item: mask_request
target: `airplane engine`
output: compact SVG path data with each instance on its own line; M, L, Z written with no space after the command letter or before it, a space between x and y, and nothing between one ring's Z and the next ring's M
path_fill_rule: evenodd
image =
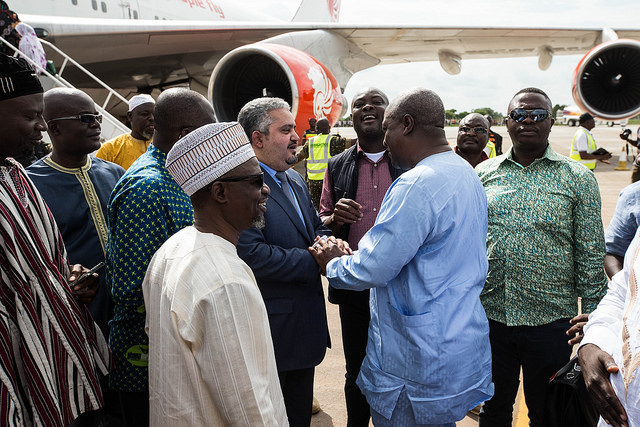
M574 73L573 96L576 103L583 111L587 111L600 118L613 120L628 118L634 116L640 112L640 42L635 40L621 39L603 43L595 47L585 55L578 65Z
M235 121L241 108L250 100L266 96L280 97L291 105L299 136L307 129L309 118L327 117L333 126L341 114L343 99L340 88L335 77L324 65L307 53L288 46L268 43L258 43L235 49L223 57L216 66L211 76L208 89L208 97L212 101L216 117L220 121Z

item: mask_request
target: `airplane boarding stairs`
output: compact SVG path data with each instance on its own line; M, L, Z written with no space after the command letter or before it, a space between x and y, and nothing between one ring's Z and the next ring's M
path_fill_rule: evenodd
M32 60L24 55L20 54L19 50L0 36L0 42L8 46L15 52L14 56L20 55L40 72L40 79L45 91L54 87L60 87L75 88L72 84L62 77L65 67L70 63L76 67L87 76L106 91L106 97L102 105L96 103L96 107L98 111L103 117L101 128L102 137L106 141L124 133L129 133L132 131L113 115L107 111L107 106L112 99L114 97L125 105L129 102L120 94L108 86L94 75L62 51L48 41L40 39L40 41L45 47L54 51L64 59L56 74L53 75L41 67ZM45 141L49 142L48 134L44 133L43 137Z

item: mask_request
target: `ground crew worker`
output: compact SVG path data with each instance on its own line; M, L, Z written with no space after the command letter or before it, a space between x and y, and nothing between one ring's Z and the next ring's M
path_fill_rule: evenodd
M594 138L590 131L595 127L595 122L593 116L588 113L584 113L579 118L579 122L580 126L573 137L570 154L570 158L580 162L591 170L594 170L596 166L596 160L599 160L605 163L609 163L608 160L612 156L608 152L604 154L597 154L597 146Z
M331 125L327 118L321 118L316 122L317 135L309 139L304 145L298 155L298 162L307 158L307 173L306 175L311 198L316 210L319 209L319 204L322 188L324 176L329 158L342 152L348 147L347 140L339 135L330 135Z

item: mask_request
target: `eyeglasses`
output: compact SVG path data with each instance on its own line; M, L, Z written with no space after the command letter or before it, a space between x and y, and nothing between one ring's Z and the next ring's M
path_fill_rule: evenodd
M459 133L469 133L472 129L476 135L483 134L487 132L487 129L480 127L471 128L469 127L464 126L459 128Z
M520 108L518 108L513 110L509 113L509 117L513 120L519 123L524 121L528 116L535 122L540 122L544 120L549 116L549 112L545 109L541 109L527 110Z
M92 124L95 122L102 123L102 114L81 114L77 115L50 119L47 123L62 120L78 120L83 123L88 124Z
M258 174L247 175L243 176L236 176L224 178L220 178L214 181L223 182L230 182L247 181L251 184L261 188L264 184L264 175L262 172Z

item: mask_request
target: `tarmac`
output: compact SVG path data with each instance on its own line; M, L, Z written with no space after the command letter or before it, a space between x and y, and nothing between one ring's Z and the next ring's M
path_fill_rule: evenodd
M311 427L346 426L346 408L344 398L344 359L339 320L338 306L327 302L327 313L332 345L321 364L316 369L314 395L319 400L322 410L312 417ZM630 171L616 171L624 142L617 137L622 129L618 126L610 128L599 124L592 132L599 147L603 147L613 154L610 165L598 162L595 175L598 182L602 199L602 218L605 229L614 213L617 198L621 189L630 184ZM568 156L572 138L577 128L566 126L553 126L550 136L550 142L555 151ZM520 389L514 410L513 427L523 427L528 425L527 411ZM503 136L503 152L507 150L512 144L504 126L493 126L493 130ZM457 423L457 427L466 427L477 426L477 416L470 414ZM447 139L453 147L456 143L457 127L446 127ZM352 128L332 129L333 134L337 131L343 136L351 138L356 136ZM633 158L631 154L627 158L626 166L630 169ZM327 281L323 279L326 294ZM632 127L634 136L636 126Z

